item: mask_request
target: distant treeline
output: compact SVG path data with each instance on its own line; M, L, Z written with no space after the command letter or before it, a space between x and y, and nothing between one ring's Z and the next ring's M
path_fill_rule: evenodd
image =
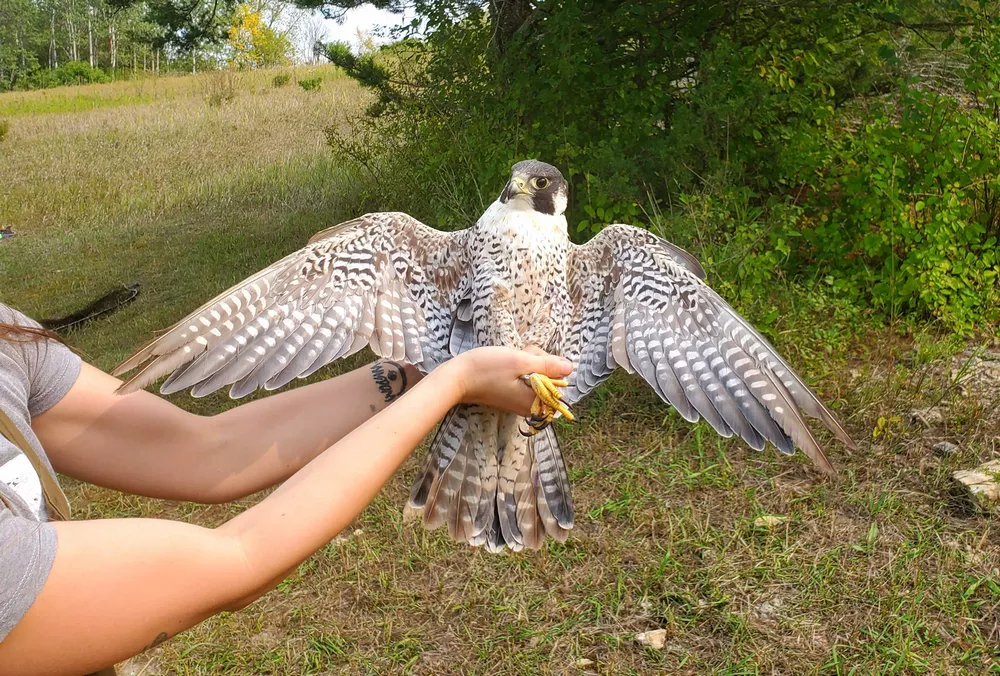
M185 26L178 18L182 9L168 1L135 3L128 0L0 0L0 91L101 82L129 77L138 73L190 72L213 67L217 60L210 47L223 40L232 3L219 2L208 17L196 1ZM195 23L205 21L211 27L203 30Z

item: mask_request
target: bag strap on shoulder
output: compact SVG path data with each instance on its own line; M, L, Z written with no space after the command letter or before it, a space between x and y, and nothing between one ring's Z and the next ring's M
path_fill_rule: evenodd
M50 520L69 520L71 515L69 503L64 493L55 478L16 425L4 411L0 408L0 434L20 449L28 459L38 476L40 481Z

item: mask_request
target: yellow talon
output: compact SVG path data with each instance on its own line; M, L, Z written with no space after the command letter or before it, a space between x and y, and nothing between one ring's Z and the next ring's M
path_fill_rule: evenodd
M533 418L542 414L542 403L538 397L536 396L531 406L530 410Z
M557 411L569 421L574 421L575 417L561 400L563 395L558 388L568 386L567 380L553 380L541 374L533 373L529 377L529 381L536 394L536 403L543 404L553 411ZM535 413L533 404L533 413Z

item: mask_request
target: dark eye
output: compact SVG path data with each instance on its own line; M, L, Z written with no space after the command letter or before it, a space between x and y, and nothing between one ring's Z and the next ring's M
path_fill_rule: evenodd
M538 177L531 180L532 186L536 189L540 190L544 190L550 183L549 179L542 177Z

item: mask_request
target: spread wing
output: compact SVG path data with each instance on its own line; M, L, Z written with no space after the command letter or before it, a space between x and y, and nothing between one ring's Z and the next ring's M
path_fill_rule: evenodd
M193 396L203 396L229 384L234 399L249 394L261 386L275 390L297 377L306 377L333 360L354 353L368 344L378 356L406 362L427 372L446 359L453 312L467 264L465 241L469 231L447 233L435 230L402 213L372 213L318 233L303 247L214 298L129 358L115 370L115 376L141 366L142 370L120 388L121 393L137 390L172 372L161 388L164 395L192 387Z
M824 472L835 472L804 420L802 411L818 419L851 449L855 446L835 417L765 339L704 282L704 272L693 256L644 230L624 225L610 225L588 243L570 251L567 276L573 314L561 342L562 353L577 364L563 396L570 403L580 400L619 367L639 375L689 422L704 418L723 437L739 434L752 447L761 451L768 440L786 454L792 454L797 444Z

